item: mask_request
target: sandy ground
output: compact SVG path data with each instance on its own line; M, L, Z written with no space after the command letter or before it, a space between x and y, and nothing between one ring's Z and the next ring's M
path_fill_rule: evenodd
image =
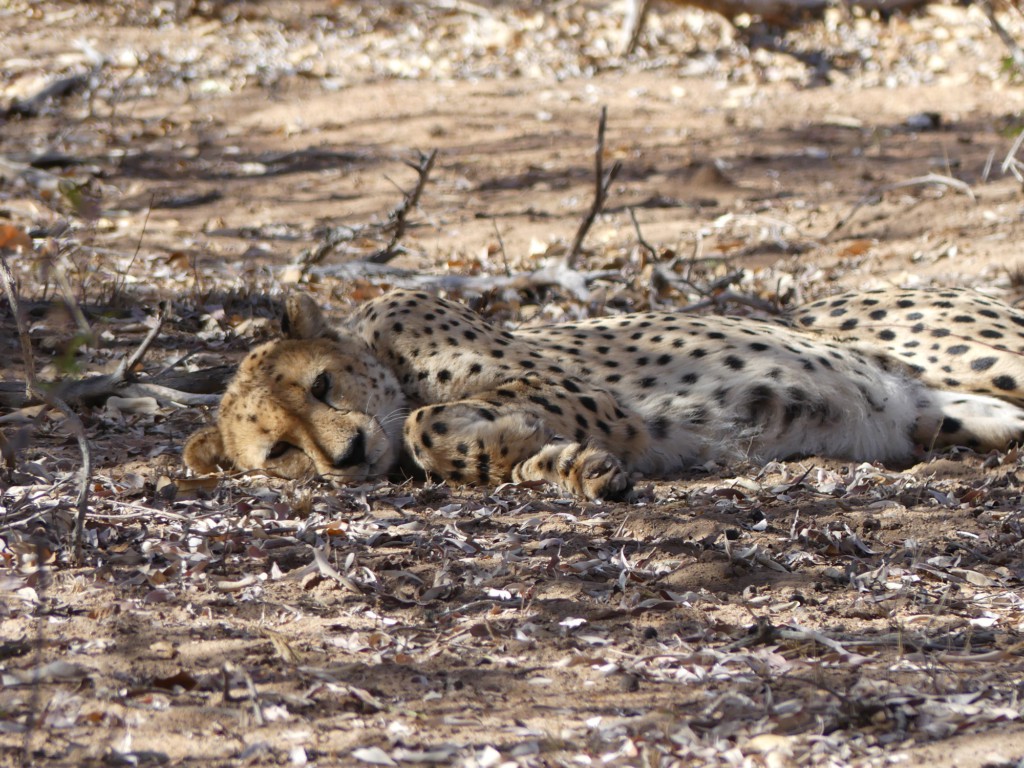
M151 375L170 365L188 373L232 360L273 329L282 293L297 283L338 313L390 286L426 280L501 323L516 324L700 302L719 279L743 296L787 305L849 287L970 285L1013 302L1020 289L1021 184L1001 167L1020 129L1024 93L1002 63L1006 52L975 9L938 7L918 18L879 21L838 14L791 36L735 30L713 15L657 6L638 54L616 53L623 7L594 3L179 3L8 2L0 3L0 223L32 233L34 251L7 256L29 309L36 367L44 378L110 371L140 342L159 301L169 301L167 323L141 366ZM0 406L4 434L18 448L0 474L0 764L67 765L895 765L1016 766L1024 756L1021 704L1022 559L1020 455L952 453L903 469L810 460L760 467L722 467L642 488L633 504L582 504L544 488L459 489L383 482L342 491L254 476L195 481L180 466L180 444L212 411L153 402L114 402L81 411L94 462L83 565L72 565L71 535L80 453L62 417ZM597 120L607 107L604 165L623 163L605 209L588 234L578 283L553 285L530 274L564 252L593 198ZM363 260L388 244L387 217L417 180L408 163L437 148L437 160L394 259L371 269ZM0 307L0 376L25 378L12 313ZM48 82L81 74L83 86L26 114L24 102ZM337 245L312 264L309 255L330 236ZM527 274L510 290L493 287L506 274ZM62 282L85 321L66 311Z

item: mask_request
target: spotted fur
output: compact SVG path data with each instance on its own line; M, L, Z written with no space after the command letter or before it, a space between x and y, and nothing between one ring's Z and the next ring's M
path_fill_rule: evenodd
M841 296L812 303L795 312L791 319L797 327L833 333L848 341L882 350L908 365L925 383L937 388L989 394L1024 407L1024 314L996 300L965 289L938 290L879 290Z
M389 473L403 452L428 473L456 484L492 485L507 481L549 481L578 496L593 499L621 496L635 475L664 476L710 461L765 460L815 454L860 460L907 461L918 447L959 445L998 450L1024 438L1024 315L1010 307L966 291L880 291L847 295L809 305L784 322L667 312L626 315L510 332L496 328L461 305L420 292L394 291L363 305L336 330L329 327L312 299L297 294L287 301L286 338L258 347L245 359L223 398L216 426L200 430L185 446L185 462L200 473L222 468L263 469L289 477L324 476L337 481L356 481Z

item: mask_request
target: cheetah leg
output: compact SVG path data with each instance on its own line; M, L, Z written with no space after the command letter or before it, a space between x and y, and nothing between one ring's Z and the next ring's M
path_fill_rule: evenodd
M426 471L453 483L472 484L495 484L511 480L513 468L522 461L541 450L549 441L551 433L542 419L533 414L511 409L498 410L483 400L473 399L427 406L414 411L406 421L404 433L406 447L420 466Z
M632 487L630 476L619 459L603 448L590 442L580 443L550 443L538 453L517 465L513 470L513 479L517 481L544 480L565 488L578 496L592 500L622 498Z
M979 450L1004 450L1014 443L1024 443L1024 409L990 396L942 390L929 390L929 401L915 425L914 439L926 447L966 446Z
M630 487L630 477L622 461L608 450L592 442L569 442L556 436L555 428L541 415L520 404L495 405L491 400L471 399L420 408L410 415L405 427L405 443L416 462L425 470L449 482L491 485L514 480L518 482L539 480L553 483L578 496L589 499L621 497Z

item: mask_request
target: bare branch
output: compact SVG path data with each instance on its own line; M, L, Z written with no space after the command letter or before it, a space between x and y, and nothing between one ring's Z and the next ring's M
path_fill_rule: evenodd
M220 366L186 373L168 371L140 381L129 382L119 378L114 374L93 376L74 381L65 381L58 385L56 392L70 407L82 407L100 404L111 396L132 397L152 397L160 402L184 405L214 405L236 369L232 366ZM25 385L15 382L0 382L0 406L13 410L44 402L32 393L25 395Z
M74 560L81 564L84 526L85 518L88 512L89 489L92 475L92 456L83 424L77 414L62 400L53 393L47 391L39 386L35 377L34 362L29 334L21 311L14 282L5 257L0 250L0 280L12 309L23 351L26 376L26 395L37 398L63 414L78 444L82 457L82 469L80 477L79 491L76 503L77 511L74 534Z
M995 14L995 10L991 0L979 0L979 4L993 30L1007 48L1011 58L1018 72L1024 72L1024 51L1014 38L999 21Z
M74 291L68 278L69 264L67 259L66 252L61 252L58 258L52 258L51 265L55 276L62 292L67 309L75 321L81 336L91 347L94 343L94 335L87 319L74 295Z
M606 174L603 169L603 161L607 108L602 106L599 120L598 129L597 145L595 151L595 192L591 207L587 214L581 222L566 257L566 264L573 269L577 268L579 255L585 238L594 221L603 209L611 186L621 169L621 162L616 160Z
M646 24L646 20L650 7L650 0L629 0L628 13L623 25L622 50L623 55L631 55L636 49L641 34Z
M1016 178L1019 183L1024 183L1024 174L1022 174L1021 169L1024 165L1016 156L1024 140L1024 129L1018 133L1015 140L1003 161L1001 165L1001 169L1004 174L1009 172Z
M159 334L165 321L167 312L166 304L161 302L154 325L142 342L132 354L122 360L114 374L114 378L122 382L128 381L132 376L132 372L140 363L152 344Z
M720 309L728 304L737 304L750 307L764 313L775 315L780 314L780 309L775 303L751 295L738 293L727 290L681 308L677 311L689 313L711 308Z
M391 236L387 245L376 252L359 260L370 263L383 264L388 262L400 252L399 244L408 227L408 216L417 205L431 173L438 152L435 148L427 155L420 153L417 162L405 162L417 172L417 181L413 189L404 193L401 202L390 211L385 222L380 225L349 226L343 225L331 227L319 243L301 254L296 265L304 272L314 265L319 264L343 244L369 232L376 234L391 232Z
M27 397L31 397L36 385L34 365L34 359L31 342L16 294L16 287L7 262L2 249L0 249L0 280L3 284L4 291L13 313L18 333L22 354L25 373L25 392Z
M363 591L358 584L348 577L342 574L330 564L328 557L329 544L325 544L320 547L311 547L314 557L314 562L320 573L326 577L330 578L343 586L350 591L361 595Z
M935 185L946 186L964 194L970 198L972 202L977 202L972 189L967 183L955 178L938 174L930 173L925 175L877 187L858 201L846 216L841 219L821 238L826 240L848 224L859 210L872 201L877 199L886 192L914 186ZM1020 136L1015 146L1019 146ZM1011 150L1010 158L1015 150Z
M427 275L399 269L387 269L382 265L372 265L365 262L354 262L315 268L311 273L345 279L372 276L386 276L389 286L433 290L483 292L493 290L526 290L555 285L584 301L589 296L588 284L599 279L617 279L622 274L616 270L581 271L569 268L564 259L560 258L537 270L500 275Z
M492 218L491 220L499 246L499 250L501 254L505 275L509 277L512 273L508 261L507 253L503 239L497 223L496 219Z
M657 258L657 250L645 239L643 235L633 207L628 207L628 212L640 245L648 253L649 257L653 260Z
M398 252L398 245L405 232L409 213L417 206L434 164L438 152L436 148L426 155L421 153L418 163L406 163L417 172L418 177L417 182L413 189L407 193L402 201L388 216L388 222L384 229L392 231L392 238L385 248L369 256L364 260L374 263L388 263Z

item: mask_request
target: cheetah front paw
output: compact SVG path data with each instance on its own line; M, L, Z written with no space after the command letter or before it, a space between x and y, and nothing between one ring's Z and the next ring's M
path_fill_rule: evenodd
M577 495L593 500L600 499L621 499L632 487L630 476L618 458L602 448L582 444L577 450L564 452L558 467L563 485Z
M632 487L630 475L620 459L605 449L591 444L570 443L546 446L542 451L518 465L512 474L516 481L543 480L556 484L577 496L590 500L607 499L613 500L623 498Z

